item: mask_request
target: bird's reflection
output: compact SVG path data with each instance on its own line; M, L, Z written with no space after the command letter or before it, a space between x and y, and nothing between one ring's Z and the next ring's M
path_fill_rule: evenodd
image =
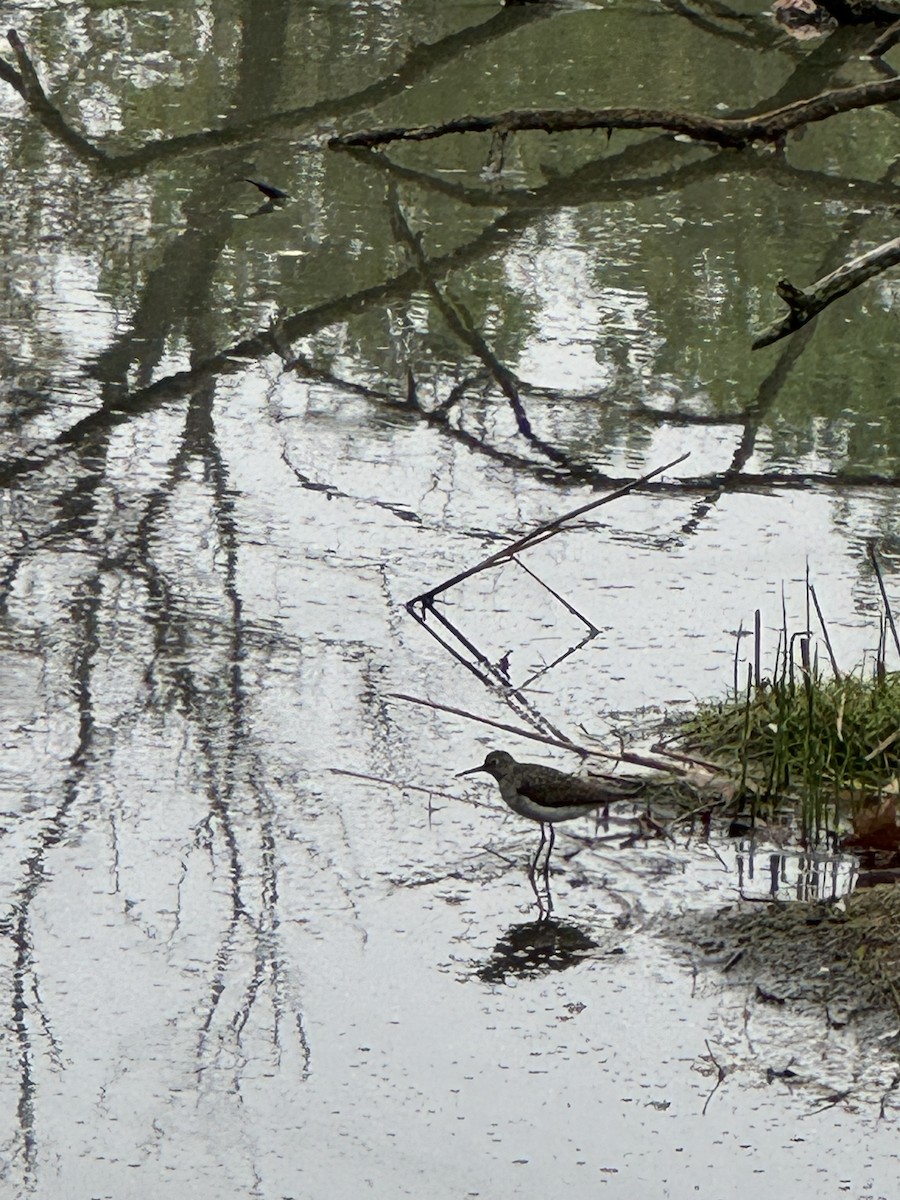
M584 816L603 808L607 814L611 803L636 798L646 785L642 778L585 778L566 773L539 763L519 763L508 752L495 750L488 753L483 764L458 772L457 777L483 772L492 776L498 783L502 798L512 811L540 825L540 843L529 865L528 876L541 918L546 921L554 910L550 884L550 862L555 840L555 824Z
M561 922L546 918L511 926L498 938L490 958L474 973L481 981L491 983L502 983L511 977L520 978L533 978L564 970L593 955L600 945L585 930L570 922Z

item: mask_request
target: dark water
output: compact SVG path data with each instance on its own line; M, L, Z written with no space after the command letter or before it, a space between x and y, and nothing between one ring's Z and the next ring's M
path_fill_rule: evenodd
M887 586L896 596L896 279L888 274L840 302L794 338L753 354L752 334L784 311L773 284L784 275L801 286L895 233L895 111L860 111L793 136L784 151L722 152L651 134L519 135L508 144L501 174L488 172L489 138L473 134L359 155L327 148L332 133L530 106L637 104L719 113L770 109L825 88L875 78L864 29L797 44L753 5L299 4L6 6L57 112L44 122L2 81L0 696L3 718L0 1195L135 1197L514 1196L564 1189L570 1196L756 1196L760 1187L815 1182L851 1195L888 1195L896 1176L890 1020L876 1049L855 1028L767 1007L697 948L693 972L656 936L670 913L710 909L737 898L733 849L679 842L622 851L561 836L555 931L537 930L523 865L534 838L485 785L452 778L495 745L571 768L574 762L458 716L391 698L397 691L520 725L510 708L408 616L403 604L535 526L689 451L657 485L602 509L526 556L531 575L511 563L449 592L445 614L491 663L503 659L546 725L614 748L647 718L730 687L735 630L762 609L767 653L774 654L783 605L802 623L807 562L841 659L850 666L877 641L879 601L867 544L879 538ZM289 193L270 205L246 175Z

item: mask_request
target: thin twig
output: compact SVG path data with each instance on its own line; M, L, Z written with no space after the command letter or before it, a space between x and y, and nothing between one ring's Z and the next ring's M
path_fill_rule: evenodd
M589 757L601 758L618 762L622 761L634 765L643 766L671 774L673 768L671 763L664 763L650 757L627 751L617 753L584 747L564 738L549 736L477 715L462 709L401 693L387 693L387 697L415 704L451 714L537 742L573 752L584 758Z
M573 752L583 757L591 753L603 757L618 759L618 755L597 751L592 752L567 739L546 735L480 716L462 709L402 693L387 693L387 697L415 704L451 714L537 742Z
M708 1039L704 1039L708 1054L708 1058L717 1070L717 1080L715 1085L707 1098L702 1110L702 1115L705 1116L710 1102L727 1075L727 1069L720 1064L713 1053L709 1043Z
M826 1102L817 1108L813 1109L808 1113L802 1116L816 1116L844 1102L851 1094L852 1089L847 1090L833 1094Z
M406 783L384 777L338 768L328 768L329 773L392 787L404 791L415 791L449 800L457 800L457 797L430 787Z
M415 597L406 604L407 609L416 605L425 605L430 607L437 596L483 570L508 560L518 553L532 546L545 535L558 532L565 523L590 511L619 499L686 460L691 454L687 452L676 459L647 473L599 499L590 502L542 524L501 550L493 553L473 566Z
M588 629L591 635L597 635L600 631L568 601L543 580L524 563L516 558L516 564L549 593L572 615L583 623Z
M493 856L499 859L511 868L516 868L519 864L515 861L488 846L483 846L482 848L484 852Z
M875 544L873 540L869 544L869 556L877 579L883 602L887 621L891 630L896 650L900 655L900 640L888 597L877 557Z
M834 676L836 680L842 679L842 674L838 666L820 604L815 589L814 585L809 585L809 591L821 626L823 637L830 659Z
M720 774L722 770L721 764L706 760L690 754L669 750L662 742L655 742L650 749L655 753L661 754L675 762L682 763L697 768L703 768Z
M580 651L593 640L599 631L594 630L587 633L579 643L571 646L555 659L541 667L515 688L514 692L520 694L533 689L533 685L544 675L558 666L567 659Z

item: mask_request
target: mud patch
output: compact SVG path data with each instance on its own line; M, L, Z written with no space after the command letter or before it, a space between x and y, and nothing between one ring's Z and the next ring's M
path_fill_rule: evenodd
M779 1080L789 1085L811 1085L822 1090L826 1103L865 1101L896 1108L900 1071L900 892L891 887L876 887L853 895L833 906L819 903L766 904L740 903L720 911L686 913L667 923L665 936L678 942L677 952L689 958L698 992L718 991L722 1002L709 1054L723 1077L738 1068L751 1069L769 1083Z

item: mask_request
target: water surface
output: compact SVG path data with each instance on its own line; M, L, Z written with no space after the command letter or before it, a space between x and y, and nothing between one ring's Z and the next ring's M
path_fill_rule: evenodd
M861 29L798 45L753 6L588 5L216 3L187 6L7 6L64 125L44 127L7 82L0 93L2 442L0 549L3 744L0 1178L9 1196L249 1196L462 1195L755 1196L761 1186L820 1182L853 1195L887 1195L896 1175L891 1014L876 1030L770 1007L702 947L661 938L673 915L710 912L737 899L736 852L721 834L621 850L572 825L554 881L559 941L540 940L524 868L536 831L509 815L487 785L452 778L494 746L573 769L575 760L449 713L391 698L398 692L520 725L519 715L410 617L403 605L535 526L689 451L680 466L528 554L449 591L444 612L490 663L503 661L545 726L616 749L655 718L731 687L735 632L762 610L765 653L774 656L783 607L802 625L808 568L841 661L851 666L877 641L879 598L867 546L878 538L888 587L896 594L896 280L884 275L787 341L752 354L752 333L781 312L773 284L784 274L801 286L895 233L893 110L844 115L773 151L722 152L651 134L520 135L507 146L502 173L485 172L490 140L474 135L356 155L327 148L332 133L528 106L662 105L711 112L765 110L826 88L876 77ZM289 201L271 206L245 176L286 190Z

